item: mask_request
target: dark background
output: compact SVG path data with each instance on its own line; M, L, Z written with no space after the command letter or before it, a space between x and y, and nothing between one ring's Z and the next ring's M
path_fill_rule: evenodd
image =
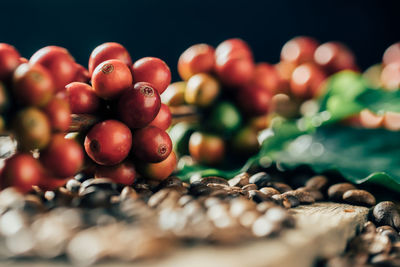
M215 46L226 38L239 37L247 41L253 49L257 61L278 62L281 46L291 38L297 35L310 35L321 41L338 40L344 42L355 52L360 66L364 69L370 65L380 61L384 50L391 44L400 40L400 1L379 0L351 1L286 0L268 1L191 0L183 1L151 0L130 1L126 0L99 0L95 1L59 0L25 1L17 0L0 1L0 6L2 25L0 29L0 42L6 42L15 45L23 56L28 58L38 49L47 45L59 45L68 48L78 62L86 66L91 50L103 42L112 41L120 42L128 48L134 60L146 56L156 56L166 61L171 68L174 80L178 79L176 72L176 62L181 52L194 43L205 42Z

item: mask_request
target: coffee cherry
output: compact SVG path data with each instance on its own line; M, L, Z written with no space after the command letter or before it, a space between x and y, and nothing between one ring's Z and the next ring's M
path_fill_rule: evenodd
M322 87L321 87L326 78L325 73L319 68L315 65L311 63L307 63L301 65L296 68L292 74L291 84L291 91L294 96L305 99L316 97L320 94Z
M178 61L178 71L180 76L183 80L187 80L195 74L200 73L209 73L213 71L215 63L215 52L214 48L209 45L205 44L197 44L190 47L182 53Z
M157 127L163 130L167 130L170 126L172 121L172 115L170 110L168 106L164 104L161 104L161 107L157 115L154 119L149 125Z
M140 82L146 82L152 84L157 91L161 95L167 88L171 81L171 73L169 68L165 62L158 58L152 57L146 57L136 61L133 65L133 79L135 83Z
M389 112L389 111L384 114L382 124L384 128L393 131L399 131L400 129L400 113L398 112Z
M355 56L345 45L338 42L328 42L319 46L316 50L314 54L314 59L317 64L323 68L326 72L331 74L339 71L348 69L351 70L356 70L358 69L355 62Z
M89 83L91 78L91 76L86 68L79 64L76 64L77 70L76 75L74 79L74 81L79 82L85 83Z
M73 58L65 48L54 46L47 46L37 51L30 59L30 64L35 65L39 64L46 68L52 77L57 92L65 90L66 85L74 80L78 69L76 64Z
M142 128L152 122L157 115L160 109L161 103L160 97L158 93L154 88L153 85L145 82L139 82L134 85L133 88L126 90L119 100L118 106L119 112L121 119L126 125L132 129L137 128Z
M132 75L130 70L125 63L119 60L112 59L103 62L98 65L93 72L92 79L92 85L94 90L99 97L106 99L110 99L115 98L121 95L123 91L129 88L132 84Z
M12 46L8 44L4 43L0 43L0 80L4 80L10 77L14 71L20 63L20 55L18 51Z
M46 147L50 140L51 136L51 126L48 118L43 112L36 108L32 107L21 110L16 116L13 124L13 128L18 142L18 146L21 150L26 151L37 149L42 149Z
M153 126L148 126L148 127L136 130L133 133L132 140L132 152L136 158L142 161L149 162L153 163L162 161L168 157L172 150L172 144L171 140L169 136L165 131Z
M215 56L217 61L225 61L229 59L235 58L248 59L252 61L253 59L252 51L247 43L241 39L237 38L234 38L226 40L218 45L215 51Z
M311 62L313 61L315 51L319 45L317 41L310 37L303 36L299 36L292 39L287 42L283 47L281 51L281 61L286 61L295 63L297 65L304 63Z
M31 65L27 63L19 65L15 71L13 77L13 91L15 96L20 103L27 105L40 106L44 106L49 102L53 95L55 89L53 81L51 76L46 69L39 65Z
M226 101L217 104L212 110L210 116L209 123L213 130L214 130L222 135L227 135L231 134L240 127L242 121L242 117L239 111L233 103Z
M372 129L381 127L384 119L384 116L375 114L369 110L367 109L365 109L360 112L359 117L361 126L363 127Z
M91 76L93 72L98 65L106 60L115 59L119 60L126 64L129 68L132 64L132 61L130 55L126 49L125 47L118 43L114 42L108 42L100 45L95 48L92 52L89 59L89 73Z
M384 65L388 65L395 62L400 63L400 42L398 42L388 47L385 51L383 57L383 63Z
M65 132L68 130L71 122L71 112L68 101L64 98L59 97L55 97L45 106L44 110L49 119L50 123L51 126L54 131Z
M3 188L11 186L15 187L17 189L23 193L26 193L32 190L32 185L38 185L42 175L43 175L43 169L39 162L35 159L30 154L26 153L18 153L9 158L5 161L5 165L1 175L1 183Z
M66 88L68 96L70 106L72 114L92 114L98 109L100 100L91 86L87 84L79 82L74 82L67 85Z
M200 132L194 132L191 136L189 140L189 152L193 159L200 163L200 164L215 165L221 162L225 155L225 144L223 140L219 136Z
M136 175L135 166L130 162L123 162L119 164L114 166L97 166L95 174L95 178L108 178L112 180L116 183L126 185L132 185L135 180L137 173Z
M398 90L400 87L400 62L396 62L387 65L383 68L381 74L380 78L381 78L382 85L385 89L392 90Z
M132 134L128 127L124 124L115 120L107 120L93 126L87 135L84 142L85 150L89 157L98 164L107 166L111 165L115 165L123 161L128 156L132 143Z
M165 179L168 178L175 169L177 164L177 159L176 155L174 151L171 151L170 155L165 159L162 161L157 163L153 163L141 162L138 166L138 172L144 177L148 179L156 180L160 181Z
M246 85L252 78L254 74L255 66L253 60L246 57L247 58L241 58L236 58L217 59L216 64L216 71L218 76L225 85L233 87L238 87Z
M163 93L161 96L162 103L164 103L169 106L180 106L186 103L185 102L184 96L186 88L187 82L183 81L179 82L171 83Z
M188 80L186 88L184 98L185 96L185 100L188 104L195 105L201 107L205 107L209 106L214 103L220 92L221 91L220 86L217 80L211 76L204 73L200 73L193 76Z
M257 116L265 114L268 112L272 96L270 92L264 89L258 87L246 86L248 87L239 88L236 98L238 106L248 115L253 116Z
M62 134L57 134L53 136L53 137L47 148L42 152L41 151L40 159L46 169L50 171L52 175L62 178L66 178L75 175L79 171L83 164L84 156L83 150L79 144L75 141L71 139L65 139Z
M251 84L256 87L263 88L274 94L278 93L280 90L281 83L281 79L277 70L274 66L267 63L259 63L258 65L257 63L254 73L254 75L251 80Z

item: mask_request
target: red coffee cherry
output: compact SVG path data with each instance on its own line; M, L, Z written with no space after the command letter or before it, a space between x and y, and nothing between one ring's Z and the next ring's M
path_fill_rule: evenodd
M72 114L92 114L98 109L100 100L91 86L87 84L80 82L74 82L67 85L66 88L68 96L70 106Z
M120 44L115 42L108 42L100 45L95 48L92 52L89 59L89 73L91 76L93 72L96 67L101 63L107 60L114 59L120 60L124 63L129 67L133 64L132 63L131 57L126 48Z
M56 177L62 178L66 178L75 175L81 168L83 164L84 158L84 153L82 148L75 140L71 139L65 139L63 134L55 134L50 143L46 149L42 153L41 151L40 159L46 169L50 171L50 173Z
M200 73L208 73L213 71L215 63L215 51L213 47L207 44L197 44L190 47L183 52L180 57L178 61L178 71L180 76L183 80L187 80L195 74Z
M316 63L320 66L328 73L332 74L342 70L347 70L345 69L354 70L359 70L355 62L355 57L352 51L343 44L338 42L328 42L319 46L316 50L314 54L314 59Z
M45 106L44 110L49 119L51 126L54 131L65 132L68 130L71 122L71 112L70 107L68 102L69 101L64 98L59 97L55 97Z
M202 164L213 165L220 163L223 159L225 155L225 144L221 137L217 136L218 135L209 134L201 132L195 132L190 136L189 143L189 150L190 154L193 158L193 159Z
M221 60L217 59L216 64L216 71L219 77L224 84L228 86L234 87L238 87L246 85L252 78L254 74L255 64L251 59L247 58L229 58L227 59L223 59Z
M234 38L226 40L218 45L215 51L215 56L217 61L226 61L229 59L235 58L248 59L252 61L253 61L253 55L251 49L247 43L243 40L238 38Z
M387 65L383 68L380 77L381 82L383 87L389 90L398 90L400 87L400 62L395 62Z
M110 99L118 97L125 90L129 88L132 84L132 75L130 70L125 63L119 60L112 59L103 62L98 65L94 71L92 77L92 85L94 90L99 97L106 99Z
M267 63L259 63L258 65L257 63L254 73L254 75L251 81L251 85L262 88L263 88L273 94L279 93L281 84L281 79L277 70L274 66Z
M400 42L398 42L388 47L385 51L383 57L383 64L386 65L393 63L397 63L396 62L400 64Z
M123 161L128 156L132 143L132 134L128 127L124 124L115 120L107 120L93 126L87 135L84 142L85 150L89 157L98 164L103 165L115 165Z
M154 163L159 162L167 158L171 152L172 148L172 142L168 134L164 131L156 127L152 126L148 126L148 127L136 130L133 134L132 149L134 156L138 159L142 161Z
M153 85L160 95L162 94L171 82L171 74L170 70L168 66L165 62L158 58L152 57L146 57L136 61L133 65L133 79L135 83L140 82L147 82Z
M119 112L121 119L126 125L132 129L137 128L142 128L148 125L157 115L160 109L161 103L160 97L158 93L154 88L152 84L144 82L139 82L134 85L133 88L126 90L119 100L118 106Z
M319 44L316 40L310 37L303 36L299 36L294 38L290 40L282 47L281 54L281 61L285 61L292 62L298 65L304 63L308 62L312 62L314 58L314 54Z
M250 86L239 88L236 99L239 106L245 113L251 116L257 116L265 114L268 112L270 106L272 95L270 92L262 88L258 87Z
M12 186L16 188L23 193L26 193L32 190L32 185L38 185L42 175L43 175L43 169L41 165L37 160L33 158L31 154L25 153L19 153L14 155L10 158L5 161L5 165L1 175L1 184L3 188Z
M14 73L13 78L13 88L14 94L18 101L23 104L27 105L38 106L43 106L47 104L53 96L54 90L55 90L53 81L51 76L47 70L43 67L39 65L32 65L25 63L18 66Z
M130 162L123 162L119 164L114 166L97 166L95 174L95 178L108 178L112 180L116 183L126 185L132 185L135 180L136 175L135 166Z
M12 46L8 44L4 43L0 43L0 80L4 80L10 77L14 71L20 63L20 55L18 51Z
M46 68L51 75L57 91L61 91L65 90L65 86L70 82L74 81L78 69L74 59L65 48L54 46L47 46L37 51L30 59L30 63L33 65L39 64Z
M167 130L170 126L172 121L172 115L170 110L168 106L164 104L161 104L161 107L157 115L154 119L150 124L150 125L155 126L163 130Z
M91 78L91 76L86 68L79 64L76 64L77 70L76 75L74 79L74 81L79 82L85 83L89 83Z
M322 85L326 78L326 74L317 66L311 63L306 63L299 66L293 71L291 80L290 85L292 94L297 97L305 99L312 98L318 96L322 88Z
M147 179L158 180L160 181L165 179L168 178L175 169L177 164L177 159L176 155L174 151L171 151L170 155L164 160L160 162L156 163L151 163L141 162L138 166L138 171L141 175Z

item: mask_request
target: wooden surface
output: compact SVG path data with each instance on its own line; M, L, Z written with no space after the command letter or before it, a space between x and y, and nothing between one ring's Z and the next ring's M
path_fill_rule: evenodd
M95 265L103 267L113 266L118 267L127 266L188 267L221 267L225 266L234 267L251 266L292 267L311 266L318 257L325 257L339 254L344 250L347 242L366 221L368 212L367 208L344 204L328 203L318 203L311 205L298 207L291 210L297 218L297 228L284 231L279 237L250 242L235 247L213 246L197 246L190 248L182 248L161 259L134 263L101 263ZM3 262L0 266L42 267L53 266L70 266L69 264L60 262L10 262Z

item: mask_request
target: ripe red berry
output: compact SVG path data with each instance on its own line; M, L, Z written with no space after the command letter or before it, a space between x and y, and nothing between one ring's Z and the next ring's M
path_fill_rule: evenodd
M85 83L89 83L91 78L91 76L86 68L79 64L76 64L77 70L76 75L73 81Z
M51 76L47 70L43 67L39 65L32 65L25 63L18 66L14 73L13 78L13 89L15 96L20 103L27 105L40 106L44 106L49 102L53 95L55 89L53 81Z
M251 83L253 86L263 88L273 94L279 93L281 84L281 79L277 69L274 66L267 63L260 63L258 64L257 64L255 69L253 79L252 77Z
M308 62L312 62L314 57L314 53L317 48L319 44L316 40L310 37L303 36L299 36L294 38L290 40L282 47L281 54L281 60L284 61L292 62L298 65L304 63Z
M33 158L31 154L25 153L19 153L14 155L10 158L5 161L5 165L1 177L2 181L1 182L3 188L11 186L15 187L24 194L32 190L32 185L38 185L42 175L43 175L43 169L41 165L37 160Z
M128 66L131 67L132 63L131 57L126 48L120 44L115 42L108 42L100 45L95 48L92 52L89 59L89 73L91 76L93 72L96 67L101 63L107 60L114 59L120 60Z
M150 124L150 125L155 126L163 130L167 130L170 126L172 121L172 115L170 110L168 106L164 104L161 104L161 107L157 115L154 119Z
M106 99L110 99L118 97L125 90L129 88L132 84L132 75L130 70L125 63L119 60L112 59L103 62L98 65L95 69L92 76L92 85L94 90L99 97Z
M108 178L112 180L116 183L122 184L125 185L132 185L135 180L136 175L135 166L130 162L123 162L119 164L114 166L97 166L95 174L95 178Z
M65 90L66 85L74 80L78 69L76 64L73 58L65 48L54 46L47 46L37 51L30 59L30 63L34 65L39 64L48 70L52 77L57 91L61 91Z
M123 95L120 97L118 105L119 113L121 119L128 127L132 128L142 128L148 125L157 115L160 109L161 103L160 97L158 93L154 88L153 85L145 82L139 82L129 89L125 91Z
M136 61L133 65L133 79L135 83L140 82L147 82L153 85L160 95L162 94L171 82L171 73L169 68L165 62L158 58L152 57L146 57Z
M133 134L132 139L132 150L135 157L140 160L153 163L162 161L168 157L172 150L172 142L169 136L165 131L153 126L148 126L148 127L136 130Z
M314 59L317 64L323 68L326 72L331 74L343 70L347 69L352 70L357 70L358 68L355 62L355 57L351 50L343 44L336 42L328 42L319 46L316 50L314 54Z
M237 102L240 108L247 114L251 116L257 116L265 114L268 112L270 106L272 95L270 92L262 88L251 86L246 86L248 87L243 87L238 90L237 95Z
M138 166L138 172L144 177L148 179L156 180L160 181L165 179L168 178L175 169L177 164L177 159L176 155L174 151L172 151L168 157L164 160L160 162L156 163L149 163L141 162Z
M85 150L89 157L97 163L101 165L115 165L123 161L128 156L132 143L132 134L128 127L124 124L115 120L107 120L93 126L87 135L84 142Z
M45 106L44 110L49 119L51 126L54 131L65 132L68 130L71 122L71 112L69 104L67 99L59 97L53 97L53 99Z
M82 148L75 140L69 139L65 139L62 134L55 134L50 143L46 149L42 153L41 151L40 159L46 169L50 171L52 175L62 178L66 178L75 175L79 171L83 164L84 157L84 153Z
M398 42L388 47L385 51L383 57L383 61L384 65L387 65L391 63L396 63L394 62L400 63L400 42Z
M251 59L247 58L227 58L229 59L216 60L216 71L219 77L222 81L226 85L234 87L238 87L246 85L252 78L254 74L255 67L254 63Z
M200 163L210 165L214 165L220 163L223 159L225 155L225 144L221 137L216 135L209 134L201 132L195 132L190 136L189 143L189 150L190 154L193 158L195 160Z
M253 55L251 49L247 43L243 40L238 38L234 38L226 40L218 45L215 51L216 60L219 61L225 61L229 59L236 58L248 59L252 61L253 61Z
M292 94L297 97L305 99L314 97L318 96L322 88L322 85L326 77L325 73L321 69L315 65L311 63L306 63L299 66L293 71L291 80L290 85Z
M208 73L213 71L215 63L215 51L213 47L209 45L205 44L197 44L190 47L183 52L180 57L178 61L178 71L180 76L183 80L187 80L195 74L200 73Z
M66 88L68 96L70 106L72 114L89 114L93 113L98 109L100 100L91 86L87 84L80 82L74 82L67 85Z
M8 44L4 43L0 43L0 80L4 80L10 77L14 71L20 63L20 55L18 51L12 46Z

